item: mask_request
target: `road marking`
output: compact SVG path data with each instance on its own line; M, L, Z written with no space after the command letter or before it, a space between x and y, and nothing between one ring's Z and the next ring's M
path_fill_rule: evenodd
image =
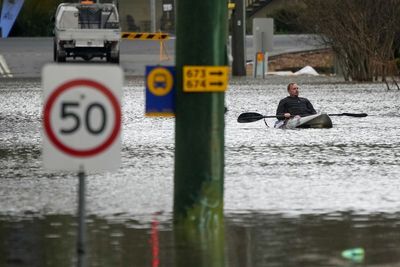
M1 54L0 56L0 73L2 76L3 77L7 77L12 78L13 76L10 71L10 69L9 69L5 59Z

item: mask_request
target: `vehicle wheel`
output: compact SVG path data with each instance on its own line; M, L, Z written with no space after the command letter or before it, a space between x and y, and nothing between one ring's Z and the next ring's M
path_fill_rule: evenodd
M120 55L119 50L117 54L115 57L110 57L110 62L112 63L119 64L120 60Z
M66 60L66 53L60 46L59 48L56 42L54 42L54 52L55 50L54 55L54 61L57 62L65 62Z
M54 39L53 52L53 61L56 62L57 60L57 44L55 40Z
M113 63L118 64L119 64L120 60L119 61L119 56L118 56L113 59Z
M57 62L66 62L66 57L60 56L57 57Z
M60 62L66 62L66 56L60 55L61 54L60 51L58 51L57 56L57 60L55 61Z

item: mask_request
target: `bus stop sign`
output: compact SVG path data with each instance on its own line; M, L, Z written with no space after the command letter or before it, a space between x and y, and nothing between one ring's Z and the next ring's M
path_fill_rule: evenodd
M146 99L145 112L146 116L153 116L170 117L174 116L175 112L175 67L171 66L146 66Z

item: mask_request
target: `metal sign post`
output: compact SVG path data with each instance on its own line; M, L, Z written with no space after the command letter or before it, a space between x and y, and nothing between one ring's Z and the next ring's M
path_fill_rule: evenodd
M86 254L86 220L85 222L86 215L85 198L86 184L85 177L85 173L82 166L82 169L78 173L79 182L78 199L78 234L77 245L78 263L78 267L82 267L86 266L87 259Z
M257 18L253 20L253 39L254 37L253 43L255 55L254 54L253 75L255 79L258 75L262 75L263 78L265 78L265 73L267 70L267 53L273 50L273 18ZM259 60L262 58L262 61Z
M151 27L150 31L155 32L156 32L156 1L154 0L150 0L150 11L151 23Z
M114 170L118 168L120 163L120 156L121 108L120 101L122 93L123 79L123 73L121 68L117 66L97 66L76 64L60 65L51 64L44 67L42 77L44 97L43 120L43 157L44 167L51 170L78 171L79 184L78 195L78 226L77 249L77 267L85 267L87 262L85 209L86 171Z

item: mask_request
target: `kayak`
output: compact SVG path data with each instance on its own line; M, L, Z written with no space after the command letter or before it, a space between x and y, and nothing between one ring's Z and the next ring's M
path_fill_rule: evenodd
M324 113L318 113L320 114L311 115L304 117L296 116L285 121L277 121L275 124L275 128L284 129L306 128L332 128L332 122L328 114Z
M303 117L297 116L296 116L285 121L277 121L277 123L275 123L275 128L284 129L306 128L332 128L332 122L329 116L325 113L320 113L318 114L311 115Z

